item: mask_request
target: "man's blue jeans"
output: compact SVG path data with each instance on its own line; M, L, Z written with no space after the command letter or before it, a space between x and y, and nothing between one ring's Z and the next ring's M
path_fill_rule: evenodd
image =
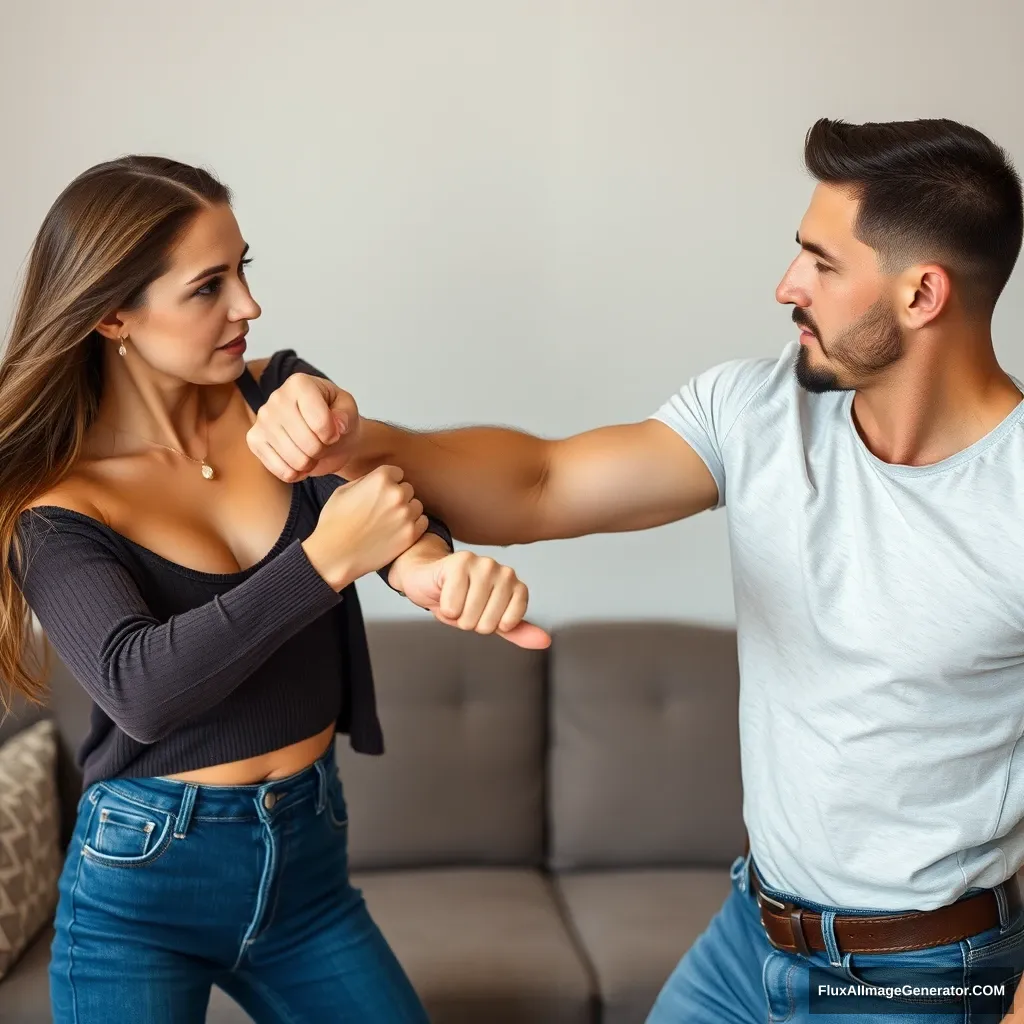
M259 1024L327 1024L340 1021L427 1024L427 1016L404 973L348 878L346 807L333 756L333 745L314 765L290 777L265 784L235 787L196 786L163 779L119 780L94 784L84 793L62 877L50 973L55 1024L198 1024L204 1020L212 983L226 989Z
M750 886L750 856L737 858L731 869L732 889L728 899L670 976L650 1013L647 1024L807 1024L850 1024L855 1021L901 1024L996 1024L1012 1005L1014 989L1024 965L1024 912L1011 921L1004 913L1002 925L962 941L909 953L868 954L815 953L808 957L775 949L767 939ZM907 986L936 988L1003 986L1003 996L947 996L925 1004L912 996L848 994L858 984L889 992ZM823 914L823 930L827 933L832 914L855 912L845 908L803 904ZM761 885L763 893L782 901L796 898Z

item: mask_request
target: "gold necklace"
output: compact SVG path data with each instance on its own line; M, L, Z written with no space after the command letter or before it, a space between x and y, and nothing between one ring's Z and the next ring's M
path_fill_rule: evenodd
M125 431L118 428L108 427L115 432L136 437L149 443L164 448L201 466L201 472L204 479L210 480L214 478L214 469L208 464L207 459L209 452L208 420L204 415L204 426L205 444L207 456L201 459L197 459L178 449L156 441L134 432Z

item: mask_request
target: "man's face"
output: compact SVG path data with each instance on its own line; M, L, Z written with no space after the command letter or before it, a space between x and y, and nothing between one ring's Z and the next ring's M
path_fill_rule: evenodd
M876 251L856 238L854 230L859 201L831 186L819 184L798 230L797 241L801 249L778 286L775 297L781 303L794 305L793 320L801 329L801 346L796 367L798 382L807 390L816 393L839 390L850 390L863 386L904 355L904 337L894 310L887 278L880 270Z

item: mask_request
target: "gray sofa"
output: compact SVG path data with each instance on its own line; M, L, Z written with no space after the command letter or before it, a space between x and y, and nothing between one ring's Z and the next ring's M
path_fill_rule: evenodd
M737 733L738 673L734 632L672 623L587 623L556 630L550 650L533 652L426 621L371 622L368 627L388 752L382 759L354 755L339 737L341 773L349 806L352 876L437 1024L641 1024L666 977L728 893L728 863L744 849ZM1 1024L48 1022L47 964L50 933L44 933L0 985ZM88 700L58 661L53 672L51 706L64 742L60 779L67 834L80 788L71 755L87 726ZM214 991L207 1020L224 1023L249 1019L222 993ZM21 713L0 725L0 740L30 722L36 713Z

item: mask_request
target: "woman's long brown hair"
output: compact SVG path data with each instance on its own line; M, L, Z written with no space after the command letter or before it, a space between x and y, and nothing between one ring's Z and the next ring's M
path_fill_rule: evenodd
M170 250L197 213L206 207L231 201L230 191L205 170L158 156L128 156L91 167L68 185L50 208L34 241L6 347L0 357L0 704L7 710L15 693L37 703L44 699L49 647L40 659L33 638L33 616L11 569L22 571L24 553L17 528L20 513L38 497L61 482L77 462L86 432L97 412L103 385L103 339L94 329L111 312L143 307L149 284L168 270Z

